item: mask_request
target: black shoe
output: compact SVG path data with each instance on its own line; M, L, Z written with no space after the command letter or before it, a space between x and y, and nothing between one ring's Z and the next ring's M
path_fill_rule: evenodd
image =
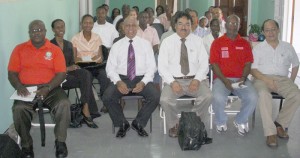
M68 153L67 147L65 142L60 142L56 140L55 141L56 153L56 157L58 158L62 158L67 157Z
M98 126L94 123L92 118L90 117L86 117L82 112L83 118L83 122L86 123L88 127L93 128L98 128Z
M28 148L22 148L21 158L34 158L33 146L32 148L32 146Z
M122 138L126 136L126 132L130 130L130 124L127 122L123 123L123 124L119 129L116 135L117 138Z
M104 106L103 106L100 111L100 112L107 113L108 111L108 109Z
M148 134L140 124L135 120L134 120L131 125L131 128L137 132L139 136L143 137L147 137L148 135Z
M98 113L91 113L90 115L92 119L94 119L102 116L101 115L101 114L97 112Z

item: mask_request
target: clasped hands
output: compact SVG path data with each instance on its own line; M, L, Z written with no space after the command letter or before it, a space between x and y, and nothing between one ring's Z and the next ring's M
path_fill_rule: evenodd
M195 92L199 89L200 81L195 79L193 79L190 83L188 88L189 90L189 92ZM171 87L174 93L178 94L182 94L183 92L182 86L176 81L174 81L171 83Z
M128 94L130 92L134 93L138 93L142 91L145 86L145 83L141 81L140 82L136 84L135 88L132 89L127 87L126 83L122 81L118 81L116 85L117 85L117 89L123 94Z

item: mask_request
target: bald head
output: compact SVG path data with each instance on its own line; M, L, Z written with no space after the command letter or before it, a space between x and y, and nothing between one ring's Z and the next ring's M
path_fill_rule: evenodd
M44 22L40 20L36 20L32 21L29 25L29 32L28 30L30 38L30 39L33 45L37 48L39 48L44 45L45 42L46 30Z
M33 25L39 25L44 27L45 29L45 25L43 21L39 20L32 20L34 21L30 22L29 27L29 31L31 29Z

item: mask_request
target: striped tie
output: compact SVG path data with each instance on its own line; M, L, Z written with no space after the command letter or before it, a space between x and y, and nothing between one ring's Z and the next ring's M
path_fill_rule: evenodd
M134 49L132 45L132 42L134 41L130 40L129 39L130 45L129 43L128 54L128 58L127 73L127 77L131 80L133 80L136 76L135 60L135 56Z

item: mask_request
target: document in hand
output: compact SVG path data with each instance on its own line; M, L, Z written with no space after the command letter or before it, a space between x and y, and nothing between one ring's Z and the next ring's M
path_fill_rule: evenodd
M36 93L35 93L37 90L37 86L34 86L30 87L26 87L27 89L30 93L31 94L25 97L20 96L17 94L17 90L14 92L10 98L11 99L15 100L28 101L28 102L33 101L33 100L35 97Z
M238 82L236 83L232 83L232 88L236 89L240 89L248 87L247 86L243 84L240 83L242 82Z

